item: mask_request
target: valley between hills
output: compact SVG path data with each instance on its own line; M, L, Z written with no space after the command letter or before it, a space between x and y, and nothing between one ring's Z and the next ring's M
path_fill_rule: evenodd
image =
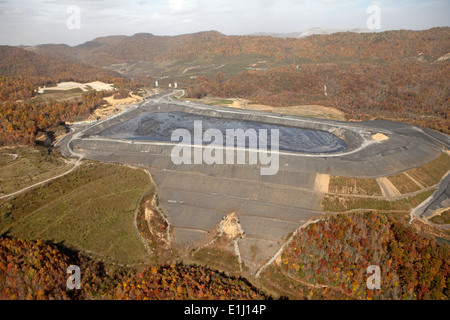
M435 28L422 31L390 31L378 33L342 33L283 39L266 36L227 36L214 31L170 37L141 34L98 38L81 45L0 46L0 279L1 299L118 299L228 299L266 299L447 300L450 294L449 212L450 129L448 116L450 28ZM275 175L262 175L263 163L194 163L175 164L171 153L176 143L169 138L174 129L192 127L195 119L224 132L226 128L280 128L282 147L276 153L279 167ZM67 266L79 265L83 275L80 291L66 290ZM368 266L380 266L381 286L375 290L367 288ZM248 161L252 150L244 148L244 159ZM215 146L201 145L201 151Z

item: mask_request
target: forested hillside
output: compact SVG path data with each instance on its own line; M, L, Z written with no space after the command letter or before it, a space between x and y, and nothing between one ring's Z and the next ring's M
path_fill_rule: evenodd
M392 216L368 213L352 215L339 215L311 225L297 234L283 252L278 266L272 266L265 272L263 284L279 294L290 293L286 296L295 299L395 299L420 300L427 299L448 300L450 296L450 253L448 245L438 244L435 239L421 235ZM271 298L241 278L231 277L201 266L178 264L132 267L111 266L96 261L68 249L39 241L6 238L2 237L0 241L0 299L187 299L264 299ZM66 288L67 275L66 270L69 265L78 265L81 270L81 290L71 291ZM366 287L368 275L367 267L371 265L379 266L381 271L381 289L371 290Z
M87 115L95 109L104 103L103 98L113 92L94 92L80 93L78 98L61 101L52 100L48 101L33 100L37 95L38 86L55 84L62 81L75 81L79 82L102 81L113 83L119 86L124 86L129 82L117 73L109 70L80 63L54 59L36 54L17 47L0 46L0 145L23 144L34 144L37 134L68 120L81 116Z
M420 235L412 228L400 222L392 216L381 215L374 213L338 215L311 225L294 237L292 241L282 254L280 265L281 271L290 281L289 289L292 295L321 299L419 299L448 300L450 296L450 251L448 245L438 244L435 239ZM370 290L366 285L368 274L367 268L372 265L378 266L380 270L380 290ZM277 273L276 269L272 269L272 273Z
M263 299L268 297L257 290L243 279L231 277L225 275L200 266L189 266L180 264L130 268L114 266L108 266L66 249L61 250L54 245L45 243L41 241L31 241L19 239L2 238L0 240L0 299L4 300L15 299L47 300L56 299L81 299L85 300L98 299L176 300L187 299L226 299L230 300ZM70 265L79 265L81 276L81 290L67 290L66 283L69 276L66 271Z
M62 81L71 81L88 82L97 80L109 82L121 77L118 73L104 69L79 63L55 59L33 53L17 47L4 46L0 46L0 76L9 77L21 76L32 77L38 77L43 79L44 83L48 81L55 83Z
M68 63L75 61L109 68L123 64L127 65L129 69L145 78L156 76L148 72L159 72L162 65L174 65L168 78L179 79L189 88L188 97L198 98L208 94L224 97L249 99L257 103L275 106L289 106L303 104L318 104L337 108L345 113L348 120L392 119L423 126L446 133L450 133L449 112L449 83L450 71L449 60L439 59L450 52L450 28L433 28L425 31L390 31L379 33L337 33L329 35L317 35L299 39L282 39L265 36L229 36L213 31L169 37L142 33L131 36L113 36L98 38L75 47L64 45L43 45L25 48L40 55L42 59L54 58L63 59ZM252 68L252 64L231 66L233 59L246 61L252 57L270 60L273 67ZM187 70L201 68L203 63L209 64L219 72L217 76L184 76ZM90 72L83 72L88 77Z
M41 54L71 60L78 59L83 62L94 65L107 66L113 64L134 61L180 61L199 58L208 58L214 56L233 56L253 54L259 54L279 60L288 60L302 62L321 62L348 59L355 59L365 61L393 61L416 56L420 53L435 59L450 51L450 28L435 28L424 31L409 31L405 30L363 34L351 33L338 33L330 35L318 35L300 39L281 39L264 36L229 36L213 31L169 37L142 33L130 37L124 36L114 36L99 38L71 48L64 45L44 45L27 48Z
M450 94L450 61L432 64L415 61L402 61L394 65L385 65L357 64L344 68L332 63L322 64L305 64L298 67L294 66L279 67L264 71L244 71L225 81L219 73L214 79L199 77L192 87L188 89L187 97L198 98L208 95L232 98L245 98L257 103L280 107L313 104L335 107L344 112L348 120L358 120L385 119L406 122L426 127L446 133L450 133L450 110L449 106Z
M50 128L55 127L64 122L80 116L85 116L89 114L96 108L104 103L103 96L112 94L104 91L100 92L92 91L87 93L83 93L80 99L74 99L63 101L38 102L28 101L8 101L0 102L1 117L0 118L0 146L5 145L24 144L35 145L36 137L39 132L44 132ZM9 80L4 78L0 78L0 82Z
M330 35L317 35L299 39L282 39L263 36L229 36L213 31L169 37L142 33L131 36L114 36L98 38L75 47L64 45L44 45L20 48L0 46L0 76L6 77L1 80L1 99L11 101L26 100L35 95L35 88L39 85L66 80L85 82L99 80L135 87L139 85L119 77L118 73L106 70L126 64L126 69L139 75L138 79L148 85L153 83L154 72L163 72L163 66L173 66L164 81L180 81L188 90L188 97L197 98L207 95L213 95L230 98L245 98L260 104L267 104L275 107L308 104L334 107L344 112L348 120L360 120L383 119L402 121L423 126L446 133L450 132L449 108L450 92L450 60L439 59L450 52L450 28L435 28L423 31L390 31L379 33L338 33ZM207 65L218 74L207 77L201 74L202 63ZM250 59L265 59L271 59L264 68L253 68L255 61ZM260 62L264 66L264 60L256 60L256 66ZM187 70L198 70L199 74L193 71L187 75ZM7 105L4 112L13 108ZM18 141L14 138L8 137L9 141Z

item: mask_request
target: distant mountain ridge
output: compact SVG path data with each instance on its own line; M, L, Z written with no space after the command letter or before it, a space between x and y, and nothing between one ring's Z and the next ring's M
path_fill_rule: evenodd
M331 31L327 29L314 29L298 34L296 38L287 38L283 39L264 36L228 36L215 31L202 32L177 36L157 36L147 33L139 33L132 36L112 36L97 38L75 47L64 45L48 44L24 47L25 50L49 57L85 63L91 65L106 67L115 64L144 61L150 62L167 61L183 61L204 58L246 55L255 54L270 57L279 61L299 59L312 62L334 59L376 59L390 61L407 57L414 57L421 53L436 59L450 51L450 27L428 29L424 31L412 31L404 30L375 33L338 32L339 33L306 35L310 33L326 33Z
M105 80L122 77L118 73L108 70L85 64L74 61L68 61L62 51L55 50L55 53L64 57L63 61L57 58L39 54L25 50L23 48L8 46L0 46L0 76L12 77L16 76L35 77L42 77L54 82L76 80L85 82L101 79ZM66 52L70 52L70 47L63 45L57 45L59 50L66 49Z
M302 38L314 35L328 35L336 33L344 32L357 33L374 33L375 31L365 28L343 29L338 29L316 28L312 28L300 32L284 33L255 33L250 36L268 36L278 38Z
M122 35L101 37L73 47L63 44L46 44L34 46L24 46L23 49L48 58L72 62L109 69L118 72L124 76L140 81L153 77L161 79L185 74L187 70L205 70L201 72L191 72L189 76L194 77L209 72L208 76L213 76L217 71L221 71L229 77L249 68L270 68L277 65L296 64L334 63L346 65L357 63L380 64L386 63L393 64L406 60L410 61L419 60L424 63L432 63L450 51L450 26L420 31L400 30L375 33L358 30L354 32L336 32L326 29L314 29L296 34L297 38L288 37L284 38L265 36L228 36L216 31L210 31L174 36L157 36L150 33L138 33L131 36ZM267 62L266 66L261 66L260 61Z

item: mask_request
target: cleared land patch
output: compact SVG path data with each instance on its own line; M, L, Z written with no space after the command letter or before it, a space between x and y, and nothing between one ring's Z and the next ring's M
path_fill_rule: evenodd
M425 165L424 166L407 171L407 172L412 178L416 180L425 187L433 186L439 183L442 178L447 172L450 168L450 156L445 153L441 153L441 155L436 159Z
M135 214L144 193L153 187L148 176L144 171L119 166L88 162L63 178L57 179L14 198L0 202L0 232L16 237L28 239L42 239L57 242L82 251L99 259L125 264L134 264L148 262L149 256L137 232L134 222Z
M398 190L401 194L405 194L415 192L420 190L420 187L404 173L399 174L387 177L391 182Z
M0 150L0 195L5 195L19 190L66 172L72 168L73 164L65 162L63 158L55 156L49 153L47 149L33 149L29 147L17 147ZM14 158L5 152L19 156L14 161L10 161Z
M356 195L377 196L381 196L382 194L380 187L375 179L353 178L332 176L331 175L330 179L328 191L330 193Z
M384 141L390 139L387 136L381 133L377 133L377 134L372 135L372 139L376 141Z
M95 82L86 83L84 84L76 82L62 82L53 87L40 87L38 93L52 92L59 91L75 90L77 89L81 90L85 92L89 90L90 89L98 91L107 90L113 90L114 88L115 87L111 84L107 84L99 81L93 81Z
M81 97L84 91L82 89L78 88L73 88L75 89L65 90L46 90L45 92L38 95L29 100L35 103L42 103L49 102L53 100L61 101L62 100L67 100Z
M316 176L314 186L314 190L319 191L317 192L328 193L329 191L329 186L330 176L327 174L319 174L319 172Z
M407 211L417 206L433 194L434 190L431 190L424 192L417 195L393 201L377 199L375 198L355 197L351 197L327 195L322 199L322 205L325 211L334 212L342 212L361 209L370 209L384 211L392 210Z
M130 97L122 99L114 99L114 96L106 97L104 99L109 105L114 106L125 105L136 104L142 101L143 100L142 97L138 96L139 95L130 94Z
M225 106L239 109L263 111L284 114L296 115L302 117L326 119L337 120L342 121L346 120L345 113L335 108L319 105L301 105L285 107L275 107L268 105L264 105L252 103L251 100L214 97L205 97L201 99L186 99L188 100L195 101L204 104L210 105Z
M394 186L390 180L385 177L381 177L376 179L382 191L383 196L389 198L400 196L401 194L398 189Z
M345 113L335 108L331 107L324 106L318 105L299 105L301 106L281 107L272 107L271 112L296 115L304 117L329 119L342 121L346 120Z

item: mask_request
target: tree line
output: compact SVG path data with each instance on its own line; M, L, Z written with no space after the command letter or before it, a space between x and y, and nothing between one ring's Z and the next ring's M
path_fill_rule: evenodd
M299 105L323 105L336 108L344 112L348 120L388 119L416 124L446 133L450 133L450 84L448 80L450 75L450 62L428 64L417 61L402 61L395 64L355 64L343 67L333 63L296 65L277 67L264 71L246 70L224 81L222 73L217 74L213 80L204 76L198 77L187 91L187 98L201 98L208 95L230 98L246 98L256 103L280 107Z
M52 100L47 102L35 102L30 100L24 101L6 101L0 102L0 109L1 113L0 122L0 145L26 144L30 145L34 145L36 141L36 137L39 132L44 132L50 128L63 124L67 121L77 117L89 115L95 109L105 103L103 97L111 95L113 92L104 91L98 92L94 91L90 91L82 94L81 98L61 101Z
M220 299L235 300L259 300L269 298L242 278L231 277L219 272L201 266L177 264L167 264L129 268L104 264L86 257L67 248L60 248L52 244L39 240L33 241L29 240L0 237L0 299L5 300L109 300L190 300L205 299L216 300ZM65 272L70 265L77 265L80 269L81 279L80 290L68 290L66 285L69 275Z
M338 215L309 226L297 235L282 254L281 267L284 273L291 277L318 289L315 294L323 298L352 299L394 299L421 300L425 299L446 300L450 299L450 251L448 245L439 244L434 238L423 236L414 231L411 226L407 226L390 215L382 215L371 212L357 215ZM366 286L368 276L367 269L373 264L380 268L380 289L372 290ZM305 290L304 294L308 295L310 290Z

